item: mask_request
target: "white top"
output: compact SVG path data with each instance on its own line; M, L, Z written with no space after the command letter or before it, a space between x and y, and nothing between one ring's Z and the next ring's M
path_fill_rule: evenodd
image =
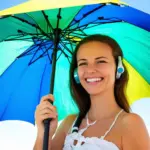
M63 150L119 150L119 148L112 142L110 142L104 139L105 137L110 131L114 125L119 116L123 110L123 108L116 116L113 122L108 130L108 131L105 132L104 136L98 137L85 137L82 135L85 130L90 126L96 123L96 121L90 124L89 125L88 118L87 116L87 126L85 128L81 129L77 132L75 132L68 134L67 135L65 139ZM77 140L77 144L75 146L74 144L74 140ZM72 126L72 128L74 124L76 120L75 120Z

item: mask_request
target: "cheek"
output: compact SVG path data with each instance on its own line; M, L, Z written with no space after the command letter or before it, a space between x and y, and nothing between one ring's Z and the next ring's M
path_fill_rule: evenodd
M84 74L84 69L80 67L78 69L78 74L79 78L82 78Z
M105 64L105 65L98 66L98 69L102 76L107 77L108 77L114 80L115 76L115 66L113 66L109 64Z
M100 73L105 76L106 76L112 73L113 71L113 67L111 65L107 64L99 64L101 65L97 65L97 68Z

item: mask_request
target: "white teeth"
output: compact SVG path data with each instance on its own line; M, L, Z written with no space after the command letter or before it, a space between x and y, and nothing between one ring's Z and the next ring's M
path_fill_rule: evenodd
M86 79L87 82L97 82L102 80L102 78L89 78L91 79Z

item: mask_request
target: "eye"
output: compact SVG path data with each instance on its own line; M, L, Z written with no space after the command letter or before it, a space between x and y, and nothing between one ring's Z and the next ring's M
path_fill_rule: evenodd
M100 61L96 62L98 63L106 63L106 61L102 60Z
M79 66L87 65L87 63L85 62L81 63L80 62Z

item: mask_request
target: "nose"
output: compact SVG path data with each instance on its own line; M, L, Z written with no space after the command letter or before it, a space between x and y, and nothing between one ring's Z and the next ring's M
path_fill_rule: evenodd
M97 68L93 65L88 65L86 68L86 72L90 74L93 73L97 72L96 69Z

